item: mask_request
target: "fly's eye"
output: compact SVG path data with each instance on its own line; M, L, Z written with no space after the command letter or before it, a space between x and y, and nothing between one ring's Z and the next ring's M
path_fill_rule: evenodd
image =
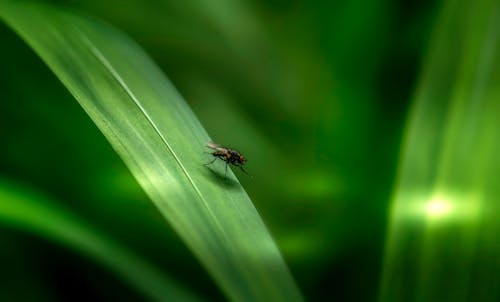
M246 162L246 158L244 156L240 156L240 162L244 162L242 163Z

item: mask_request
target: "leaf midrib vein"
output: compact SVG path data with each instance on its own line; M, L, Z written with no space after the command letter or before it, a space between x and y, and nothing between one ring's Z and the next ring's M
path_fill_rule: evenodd
M75 27L75 29L79 34L81 39L90 51L124 90L145 117L156 133L172 155L192 186L195 191L202 201L213 221L226 241L226 243L230 242L227 237L227 235L212 211L203 195L186 169L172 148L158 128L134 94L125 82L116 71L111 64L106 58L85 34L79 29Z

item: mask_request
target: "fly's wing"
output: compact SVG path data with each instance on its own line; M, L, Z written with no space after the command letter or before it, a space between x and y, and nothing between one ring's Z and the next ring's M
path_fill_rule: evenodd
M213 149L217 149L217 148L221 147L221 146L213 142L208 142L206 146L209 148Z
M218 151L226 151L224 150L228 149L223 146L213 142L208 142L207 145L208 148Z

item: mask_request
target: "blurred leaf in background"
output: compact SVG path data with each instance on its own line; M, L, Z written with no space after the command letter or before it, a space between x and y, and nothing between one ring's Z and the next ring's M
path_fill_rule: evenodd
M429 53L417 92L411 118L407 129L404 153L401 160L399 180L392 207L380 301L498 301L500 297L500 197L499 183L500 169L500 1L476 0L474 10L469 10L469 1L447 1L435 30Z
M130 285L140 291L149 299L156 301L198 301L194 296L163 274L142 259L128 252L127 249L117 244L84 222L77 217L58 207L56 203L41 195L30 191L30 190L0 179L0 221L5 225L22 229L34 233L81 251L83 254L87 254L115 273ZM38 300L39 291L34 293L30 291L26 293L20 292L16 294L27 295L31 299ZM13 300L13 294L2 290L3 300ZM40 299L44 299L42 294Z

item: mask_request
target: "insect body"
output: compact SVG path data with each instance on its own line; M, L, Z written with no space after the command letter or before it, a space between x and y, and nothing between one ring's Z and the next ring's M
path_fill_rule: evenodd
M227 173L227 167L229 164L240 167L243 172L248 175L248 173L243 169L243 165L245 164L247 160L239 151L226 147L217 144L213 142L208 142L207 147L214 150L211 154L215 157L210 163L204 164L207 166L213 163L215 160L220 159L226 162L226 175Z

